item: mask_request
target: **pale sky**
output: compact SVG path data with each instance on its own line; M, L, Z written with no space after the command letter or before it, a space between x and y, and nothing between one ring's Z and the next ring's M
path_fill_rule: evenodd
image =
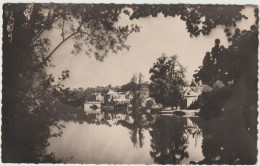
M214 45L215 38L219 38L221 40L221 44L227 47L228 45L227 39L224 32L224 26L219 26L211 31L210 35L206 36L201 35L197 37L190 38L188 31L187 33L185 22L178 17L164 17L161 13L156 17L151 17L141 18L137 20L129 20L126 16L120 19L118 25L135 23L142 27L140 32L132 34L128 38L127 42L131 47L129 51L126 50L118 52L118 54L109 54L104 60L104 62L97 62L93 55L90 58L83 53L75 56L71 54L71 51L74 43L72 40L68 41L60 48L54 54L51 59L51 64L56 66L47 68L47 73L52 74L56 77L64 70L70 70L70 78L64 82L65 86L72 88L76 88L83 87L83 88L99 86L106 86L110 84L113 86L126 84L132 78L133 73L140 72L144 75L144 80L148 81L150 76L149 74L149 70L156 61L156 59L164 52L167 56L178 55L180 63L187 69L186 76L186 80L190 81L194 73L202 63L203 58L206 52L211 50ZM248 6L242 11L249 19L237 23L237 27L243 30L248 30L255 21L254 12L254 7ZM61 39L59 30L53 30L43 34L51 39L51 50Z

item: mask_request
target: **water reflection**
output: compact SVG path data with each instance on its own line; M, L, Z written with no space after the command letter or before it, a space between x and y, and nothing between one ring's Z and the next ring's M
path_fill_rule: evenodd
M122 163L128 164L133 163L152 164L153 162L151 156L146 152L150 151L149 141L150 137L148 131L144 131L144 134L147 139L146 139L142 148L137 148L133 147L131 140L129 138L129 133L128 129L122 126L116 126L110 127L106 125L99 125L85 123L79 124L72 122L65 122L66 127L63 135L59 138L52 138L50 141L51 145L48 149L49 152L54 152L56 157L61 159L66 162L71 163L83 163L88 164L92 163L99 164L124 164Z
M187 133L188 137L188 144L187 151L189 152L189 156L188 158L184 158L181 162L181 164L194 164L204 159L204 156L202 152L202 141L203 143L202 131L194 121L194 119L199 119L197 118L186 118L185 132Z
M198 142L202 142L201 132L197 125L188 118L179 117L173 116L172 117L166 116L159 116L156 120L152 127L153 130L150 133L152 137L151 147L152 147L151 155L154 159L155 163L164 164L188 164L192 162L200 161L203 157L200 146L197 146Z
M130 137L130 138L132 142L134 147L138 147L142 148L145 136L144 138L144 136L143 132L148 129L147 125L144 123L147 122L146 119L145 115L140 113L141 112L133 111L128 114L125 119L121 119L119 122L118 120L118 124L123 126L129 129Z
M93 163L100 164L104 163L111 164L150 164L154 163L163 164L188 164L191 162L198 162L204 159L201 148L202 140L202 132L194 122L190 118L174 116L163 116L161 115L148 113L144 110L133 110L131 111L102 111L98 113L89 114L81 117L79 122L75 119L72 121L61 121L66 128L65 128L61 137L53 138L50 139L50 147L48 148L48 152L54 152L57 158L69 163Z
M184 158L188 158L190 156L189 155L186 149L188 144L187 140L187 136L185 132L185 124L184 119L173 117L173 118L166 116L161 116L163 117L158 117L155 122L152 126L153 131L150 131L152 138L151 144L152 150L150 153L156 163L165 164L179 164Z
M202 147L203 153L205 157L203 161L202 159L198 164L204 164L208 163L215 164L254 164L256 161L257 148L256 141L245 128L241 120L241 112L233 112L232 118L223 118L223 115L210 120L194 119L203 131L203 140Z

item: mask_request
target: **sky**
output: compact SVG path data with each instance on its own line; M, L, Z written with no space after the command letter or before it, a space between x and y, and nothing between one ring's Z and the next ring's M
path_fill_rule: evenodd
M129 51L125 50L121 51L116 54L111 53L105 58L103 63L95 60L94 56L88 57L83 53L75 56L71 54L71 52L74 42L73 40L69 40L60 47L51 58L51 66L47 68L47 73L57 77L61 74L63 70L70 70L70 77L64 83L65 87L75 88L84 87L82 88L111 85L114 86L119 86L129 82L134 73L142 72L144 81L149 81L149 70L156 61L164 52L167 56L178 55L180 63L186 68L186 80L191 82L195 69L196 71L201 64L206 52L211 50L214 45L216 37L221 40L221 44L226 47L229 45L224 30L224 26L217 26L217 28L213 29L209 35L205 36L201 35L197 37L190 38L188 31L187 33L185 22L178 17L164 17L161 13L156 17L151 17L141 18L137 20L130 20L123 14L117 25L132 24L136 24L141 26L141 31L130 35L127 42L131 47ZM241 12L249 18L248 20L244 20L237 23L237 27L243 30L248 30L255 20L254 14L252 6L248 6ZM56 28L43 34L51 39L51 44L50 51L61 41L60 32Z

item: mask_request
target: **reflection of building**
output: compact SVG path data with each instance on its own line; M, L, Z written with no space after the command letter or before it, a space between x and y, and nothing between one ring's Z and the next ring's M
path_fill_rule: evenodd
M100 113L101 111L101 104L100 102L92 101L88 101L90 102L85 102L84 105L84 112L87 114L91 114Z
M185 127L185 132L187 135L187 139L188 139L187 143L189 143L185 146L187 146L187 151L189 155L189 157L188 158L184 158L182 162L179 164L182 164L189 165L191 161L196 163L204 159L204 156L202 150L203 139L202 135L202 131L198 126L193 120L192 118L185 118L186 122Z
M191 84L189 85L191 86L186 87L185 91L184 92L184 98L185 96L184 104L183 102L185 108L188 107L194 102L198 99L198 97L201 93L201 88L192 80Z
M190 137L191 135L194 140L194 144L195 143L194 145L196 148L199 137L201 137L202 134L200 129L197 124L193 122L190 118L187 118L186 121L187 122L185 126L187 133Z
M110 126L115 125L116 125L119 120L125 120L126 116L125 114L119 114L121 113L117 114L109 113L105 113L104 115L104 119Z

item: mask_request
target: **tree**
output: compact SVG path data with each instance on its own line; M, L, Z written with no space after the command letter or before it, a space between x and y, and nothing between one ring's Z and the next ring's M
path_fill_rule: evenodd
M220 113L223 115L210 120L200 127L204 131L201 133L208 135L214 135L209 139L204 139L202 147L205 158L200 164L206 163L229 164L255 164L257 160L257 114L258 116L257 105L258 97L257 92L258 46L259 42L258 37L259 34L258 27L258 8L255 8L255 14L256 20L255 25L251 26L250 30L241 31L237 28L234 34L231 34L228 29L225 30L229 41L232 43L228 48L219 45L220 41L216 40L217 41L211 52L207 53L203 61L203 64L194 76L197 81L201 81L205 84L209 85L213 88L207 92L203 92L201 96L203 100L201 110L203 115L210 115L213 113ZM219 156L221 158L217 161L211 160ZM231 94L226 95L229 90ZM209 73L214 70L216 73ZM212 133L207 133L210 131L215 131Z
M133 93L140 89L141 83L142 85L142 80L143 76L142 73L134 73L132 77L129 82L124 85L123 84L120 90L121 91L131 91Z
M211 52L207 52L203 60L203 65L199 67L199 68L194 75L196 81L202 81L202 83L212 86L218 80L222 81L226 85L230 85L235 83L239 78L244 70L251 66L255 69L251 69L253 72L256 68L256 64L253 61L257 61L258 39L258 21L254 25L251 26L250 30L246 31L247 30L241 31L237 28L233 34L231 33L229 28L225 28L225 32L227 37L231 44L228 48L226 48L220 44L220 40L218 39L215 40L215 45L212 49ZM258 19L258 8L255 8L256 22Z
M125 42L130 33L140 31L139 27L135 25L115 26L121 13L130 14L123 8L130 7L134 12L129 16L132 18L137 18L154 14L162 11L163 14L172 16L181 15L182 20L186 21L188 32L195 37L200 32L207 34L219 24L229 26L233 25L237 21L242 19L240 12L244 6L229 7L231 6L211 6L208 11L206 5L135 5L91 4L36 4L38 3L26 4L23 3L15 4L8 3L3 5L3 97L2 118L2 162L55 162L50 160L50 156L46 157L43 148L47 146L47 138L50 136L49 127L54 125L58 127L55 118L55 102L59 102L54 94L56 88L62 88L62 84L54 85L54 78L50 75L46 75L45 68L48 65L56 51L60 49L63 44L70 40L74 40L74 48L72 52L75 55L84 51L87 56L94 55L98 61L103 61L107 54L111 51L115 53L123 49L129 49ZM51 40L43 36L45 32L54 28L60 30L61 38L60 42L50 51ZM200 23L200 19L205 16L206 18L203 23L204 27L201 32L197 27ZM65 70L61 82L69 76ZM225 15L224 20L217 14ZM216 11L217 15L211 15Z
M160 58L157 59L157 61L150 70L151 75L150 80L151 80L150 89L150 96L154 98L156 102L162 104L162 105L167 107L171 106L171 107L180 105L181 102L183 98L183 87L185 86L184 75L185 70L183 66L178 62L178 58L176 55L169 57L168 57L163 54Z
M220 112L224 106L225 102L230 96L231 93L235 88L237 92L242 88L243 80L245 80L245 90L243 91L244 97L248 96L246 103L239 103L242 107L246 106L248 108L253 105L257 106L257 65L258 43L258 25L256 24L251 26L251 29L247 31L245 30L241 32L239 29L235 29L233 36L227 28L226 30L228 39L232 42L230 46L226 48L220 45L220 40L218 39L215 40L215 45L212 49L211 52L207 52L203 60L203 65L199 67L199 68L194 75L196 82L201 81L203 84L208 85L213 88L213 92L203 92L201 96L203 103L201 110L203 113L209 115L215 112ZM222 82L223 84L222 88L217 88L213 87L219 82ZM257 16L258 10L256 7L255 11L255 15ZM240 85L237 83L240 82Z
M111 51L115 53L123 49L129 49L125 42L130 33L139 31L139 27L133 25L119 26L115 26L124 5L105 5L83 4L39 4L35 3L31 4L4 4L3 25L3 103L2 115L3 117L2 134L2 162L51 162L48 157L44 157L45 152L44 149L48 144L47 140L50 135L49 126L57 126L57 119L54 119L55 108L55 104L58 100L54 96L55 88L62 88L62 84L54 85L54 77L46 75L45 68L49 63L51 58L62 45L69 40L74 40L74 46L73 53L77 54L84 50L87 55L93 54L97 60L102 61L107 55ZM61 41L50 51L51 40L45 37L43 33L54 28L59 29L61 33ZM68 77L70 72L64 71L60 83ZM83 42L86 46L83 50Z
M208 35L212 29L216 28L217 25L223 25L226 27L232 27L232 26L236 27L236 22L247 18L245 15L241 14L242 9L245 7L241 5L205 5L183 4L178 5L174 4L164 4L156 5L146 4L144 5L131 5L133 12L130 17L132 19L137 19L150 16L155 17L161 12L165 17L171 17L180 16L180 19L186 23L187 30L190 34L191 37L201 35L199 34Z
M203 65L199 67L199 68L194 75L196 81L202 81L202 83L208 85L213 86L216 81L219 80L223 82L227 86L236 84L235 83L242 73L247 67L248 63L252 64L251 60L257 60L257 50L258 40L256 36L258 33L253 25L250 31L246 31L240 32L240 30L236 28L235 34L230 38L232 42L231 46L227 48L220 46L220 40L216 38L215 44L211 52L207 52L203 60Z

